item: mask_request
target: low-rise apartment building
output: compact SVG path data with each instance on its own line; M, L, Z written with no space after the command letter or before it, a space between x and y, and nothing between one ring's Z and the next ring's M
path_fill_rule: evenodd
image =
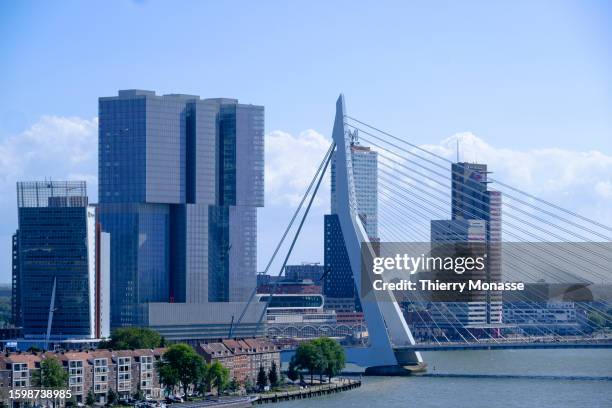
M255 383L261 366L267 373L275 362L277 369L280 370L280 349L268 340L256 338L249 338L247 339L226 339L215 342L201 343L196 347L197 352L202 355L207 363L218 361L230 370L230 378L235 378L240 384Z
M107 401L108 392L112 389L117 392L119 396L130 396L140 391L145 396L158 399L163 397L163 390L160 385L158 376L155 369L155 362L160 359L165 349L113 350L97 350L77 352L15 353L0 355L0 397L3 401L8 399L8 393L10 389L20 389L35 388L36 382L42 361L46 358L55 357L68 373L68 387L77 402L84 402L89 392L93 392L96 402L103 403Z

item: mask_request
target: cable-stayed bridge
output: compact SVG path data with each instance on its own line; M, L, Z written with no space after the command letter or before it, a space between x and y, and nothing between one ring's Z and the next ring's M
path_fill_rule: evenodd
M368 330L367 346L346 348L349 361L368 367L371 373L398 375L423 368L424 364L420 351L447 351L471 349L580 348L612 348L610 299L612 271L612 227L536 196L506 182L491 177L486 165L451 160L436 152L411 143L407 138L394 135L366 122L348 115L342 94L337 100L332 144L325 155L266 268L267 273L286 239L293 231L293 236L278 275L284 270L326 171L333 160L335 208ZM409 280L416 282L429 275L400 273L373 275L363 266L384 254L407 253L419 258L450 247L456 250L483 248L487 267L479 273L462 276L493 285L508 282L523 282L529 289L506 292L497 289L472 291L469 296L449 297L434 295L422 290L372 290L374 279L396 284ZM369 149L377 153L377 179L376 186L377 228L374 236L359 202L353 159L355 151ZM541 324L552 319L556 324ZM266 317L263 311L260 322Z

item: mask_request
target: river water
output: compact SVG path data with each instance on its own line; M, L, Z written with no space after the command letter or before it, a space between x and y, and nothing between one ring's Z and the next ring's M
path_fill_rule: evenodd
M362 387L346 392L305 400L292 401L276 405L280 408L289 407L315 407L319 408L370 407L374 408L405 407L424 408L428 407L491 408L499 407L576 408L601 407L612 408L612 350L497 350L489 351L423 352L423 356L428 365L427 376L401 377L364 377Z

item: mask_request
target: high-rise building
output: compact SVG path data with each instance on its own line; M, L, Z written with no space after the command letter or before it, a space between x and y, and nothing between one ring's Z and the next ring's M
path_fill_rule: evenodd
M96 226L96 212L94 206L89 205L84 181L17 182L18 228L14 241L14 292L19 300L13 305L19 309L13 311L14 316L18 316L23 327L24 338L45 340L50 324L50 338L55 340L108 337L108 294L104 292L109 288L103 284L108 277L108 261L102 257L107 253L108 235L100 233Z
M487 186L489 182L487 178L488 173L486 164L481 164L461 162L452 164L452 202L451 209L452 219L478 219L487 221L486 231L487 235L487 241L492 242L501 242L501 207L502 203L501 192L493 190L489 190Z
M488 189L487 164L460 162L452 164L451 200L451 220L431 220L431 232L432 252L435 246L450 242L463 242L468 243L481 242L486 251L486 264L483 276L474 277L487 282L501 282L501 192ZM501 323L502 319L502 295L500 291L484 291L480 293L473 293L471 298L463 302L447 302L443 307L466 326L482 328ZM435 320L440 324L444 324L443 320L448 320L450 316L445 316L437 311Z
M325 267L324 294L329 298L343 298L353 300L357 294L352 271L337 214L324 215L324 263Z
M351 311L359 308L359 301L348 256L337 213L336 188L336 167L335 154L332 158L331 183L331 214L324 217L324 262L325 268L324 293L327 298L327 306L345 311ZM378 241L378 154L369 147L360 145L355 134L351 146L352 179L354 184L357 212L371 241Z
M453 220L484 220L486 224L486 235L487 257L486 269L487 273L486 280L490 282L501 282L501 251L502 231L501 227L502 215L502 199L501 192L488 189L487 164L460 162L451 165L452 177L452 197L451 212ZM486 319L488 324L500 323L502 319L502 312L501 307L502 295L501 291L487 291L486 305L487 309Z
M351 146L351 156L353 172L353 181L355 186L355 190L358 212L367 234L371 241L378 241L378 156L377 152L371 150L370 147L362 146L355 142Z
M457 256L462 246L468 251L472 245L470 257L484 254L486 247L486 221L470 219L455 219L453 220L431 220L431 256L443 258ZM455 299L445 299L432 303L431 317L436 326L451 331L456 328L478 330L486 328L489 323L489 300L487 291L470 291L460 294L453 293L449 296ZM469 272L469 278L487 280L487 270L481 271L474 270ZM448 274L437 275L436 279L453 282L457 279L452 270ZM501 303L498 308L501 313Z
M111 233L111 306L113 327L147 324L150 303L181 303L232 302L246 300L256 283L257 207L263 206L263 158L264 109L260 106L239 104L235 99L201 99L197 96L177 94L158 96L153 91L121 90L117 96L99 98L99 197L102 229Z
M353 172L353 180L357 205L357 212L371 241L378 241L378 153L374 151L369 147L360 145L356 140L356 135L351 146L351 160ZM331 175L331 213L336 215L336 198L335 175L336 173L335 152L332 158Z

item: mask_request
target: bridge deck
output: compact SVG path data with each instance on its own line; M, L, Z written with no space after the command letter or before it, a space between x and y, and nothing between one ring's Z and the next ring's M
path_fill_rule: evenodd
M499 343L491 342L469 343L457 344L459 343L447 344L442 343L438 344L417 344L410 346L394 347L395 350L433 351L446 351L469 350L488 350L511 349L605 349L612 348L612 340L607 341L591 342L582 341L574 342L497 342Z

